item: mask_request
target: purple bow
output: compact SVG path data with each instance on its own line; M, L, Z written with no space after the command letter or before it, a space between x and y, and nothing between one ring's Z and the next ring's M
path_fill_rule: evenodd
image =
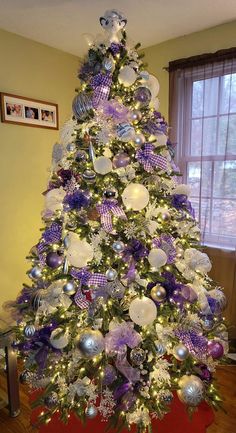
M104 74L100 73L93 77L90 84L93 89L93 93L92 102L94 108L97 108L100 102L108 99L110 91L110 87L112 83L112 77L110 73Z
M101 217L101 224L105 231L111 233L113 229L112 222L112 214L116 216L116 217L120 217L126 219L127 219L125 214L123 210L118 204L117 200L103 200L102 204L97 206L97 209Z
M163 250L166 253L167 257L167 264L170 264L174 262L175 260L176 254L176 250L173 243L174 242L174 238L170 235L166 234L162 234L159 238L154 238L152 243L155 248L159 248Z
M124 350L120 350L118 353L116 362L115 363L116 368L129 380L129 382L135 383L139 381L140 379L140 371L130 365L127 359L127 349L125 346Z
M57 243L61 238L62 232L62 226L56 223L52 223L45 231L42 237L44 237L43 238L47 244L53 243Z
M151 144L146 143L141 149L137 150L136 155L136 157L140 164L142 164L144 168L147 172L153 172L154 167L159 167L160 169L165 170L167 169L167 162L166 158L160 155L156 155L153 151L155 147Z
M80 280L80 285L97 286L102 287L106 285L107 283L107 279L105 275L104 274L96 273L92 273L86 268L82 268L81 270L73 269L70 272L73 277Z

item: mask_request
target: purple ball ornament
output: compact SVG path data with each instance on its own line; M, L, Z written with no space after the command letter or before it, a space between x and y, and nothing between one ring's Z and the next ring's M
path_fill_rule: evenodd
M136 89L134 93L134 97L135 101L139 103L141 106L145 106L148 105L151 100L152 95L151 94L150 90L146 87L141 86Z
M46 259L46 263L50 268L55 269L59 267L63 264L64 258L64 257L59 255L55 252L51 252L47 254Z
M213 359L217 359L221 358L224 354L224 349L222 345L219 341L214 340L210 340L208 343L208 355L210 355Z
M116 154L113 159L113 164L114 168L118 168L125 167L130 164L130 158L128 154L124 152L119 152L121 153Z

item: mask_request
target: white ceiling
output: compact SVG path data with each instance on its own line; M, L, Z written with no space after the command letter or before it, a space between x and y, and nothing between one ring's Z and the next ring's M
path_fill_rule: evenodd
M141 41L143 48L160 42L207 28L236 19L236 0L0 0L0 28L10 31L34 40L79 56L83 55L87 48L83 35L84 33L97 34L102 33L99 22L99 18L106 9L116 8L125 13L128 19L127 32L134 42Z

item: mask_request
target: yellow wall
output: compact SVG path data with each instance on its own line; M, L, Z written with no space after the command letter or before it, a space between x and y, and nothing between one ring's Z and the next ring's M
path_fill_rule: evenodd
M228 48L236 46L236 21L233 22L211 28L206 30L170 40L154 46L144 49L145 59L148 63L148 68L149 72L157 76L160 82L160 110L167 118L168 112L168 95L169 81L168 72L162 69L167 66L169 62L177 59L210 52L214 52L221 49Z
M25 259L30 249L39 239L40 218L43 202L41 193L45 190L51 158L52 147L58 136L58 131L24 126L12 125L0 122L0 185L1 191L0 202L0 306L5 300L14 299L21 288L22 282L26 281L25 272L29 266ZM71 101L73 97L75 88L78 84L76 77L78 65L78 59L74 56L4 31L0 30L0 91L58 103L60 124L64 122L71 115Z

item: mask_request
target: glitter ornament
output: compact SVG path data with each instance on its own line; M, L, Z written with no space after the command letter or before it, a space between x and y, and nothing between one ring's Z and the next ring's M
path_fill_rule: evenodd
M134 100L138 102L141 106L145 106L148 105L151 100L152 95L151 94L150 90L146 87L142 86L136 89L134 93Z
M166 292L165 288L160 285L156 285L151 289L151 293L150 293L153 300L157 302L163 302L165 300L166 296Z
M77 162L84 162L88 159L88 155L86 151L82 150L79 150L77 153L75 158Z
M85 410L85 414L88 419L92 419L96 417L98 413L98 411L97 407L93 405L89 405Z
M92 358L100 354L104 349L104 339L102 333L98 330L86 329L80 333L76 339L76 346L77 348L80 352L83 357L88 358Z
M124 190L122 194L122 200L126 208L135 210L136 211L141 210L146 207L149 201L149 193L147 189L144 185L136 183L130 183Z
M50 268L55 269L59 267L63 264L64 258L65 257L61 256L55 252L51 252L47 254L46 259L46 263Z
M68 345L69 341L69 335L65 332L64 332L62 328L57 328L52 331L52 332L49 340L52 347L56 349L62 349L66 347Z
M113 161L113 164L114 168L118 168L125 167L130 164L130 158L128 154L124 152L121 152L114 156L112 163Z
M214 327L215 323L213 318L209 318L205 317L202 320L202 325L204 329L208 331L209 330L210 330Z
M94 183L96 180L96 173L92 170L91 170L88 169L83 172L82 177L87 183Z
M74 283L70 281L68 281L63 287L63 291L65 295L71 296L75 294L76 293L76 289Z
M82 92L75 96L72 103L72 108L74 116L79 120L83 120L88 114L89 111L93 108L92 101L91 97L86 94L85 92Z
M132 363L133 364L138 366L142 364L145 360L146 359L146 355L145 351L141 348L135 348L131 350L130 355L130 359Z
M26 325L24 329L24 335L27 337L25 338L30 338L34 336L36 330L34 325Z
M130 87L135 81L137 77L137 76L133 68L127 65L121 68L119 73L118 78L119 83L123 85L125 87Z
M148 256L148 260L150 264L153 268L158 269L166 264L168 258L166 254L163 250L155 248L152 248Z
M36 279L40 278L42 276L42 272L41 268L40 268L37 266L36 266L32 268L29 275L30 275L31 278Z
M204 385L200 378L196 377L198 376L191 375L189 376L185 375L180 379L179 384L180 389L177 392L178 396L181 401L189 406L193 406L194 407L200 404L200 403L203 399L204 395Z
M20 374L19 379L20 383L23 384L27 384L30 380L32 378L32 374L29 370L25 370Z
M94 168L95 172L100 174L103 175L104 175L112 171L112 163L110 159L104 156L101 156L96 159L95 158L94 164Z
M221 358L224 354L224 349L222 345L219 341L215 340L210 340L208 343L208 353L213 359L217 359Z
M45 396L44 401L45 406L49 409L51 409L58 405L59 399L58 401L58 396L56 392L51 392L49 395Z
M116 253L120 253L124 251L125 247L125 244L121 241L115 241L112 246L112 248Z
M188 356L189 355L189 351L187 347L181 343L173 347L173 354L176 359L180 361L184 361Z
M152 324L155 319L156 319L157 313L157 309L155 303L149 298L144 296L141 298L137 298L132 301L131 302L129 309L129 315L132 321L136 324L140 326L144 326L147 325Z
M106 275L107 280L110 281L114 281L117 277L117 271L114 269L111 268L107 270L105 275Z

